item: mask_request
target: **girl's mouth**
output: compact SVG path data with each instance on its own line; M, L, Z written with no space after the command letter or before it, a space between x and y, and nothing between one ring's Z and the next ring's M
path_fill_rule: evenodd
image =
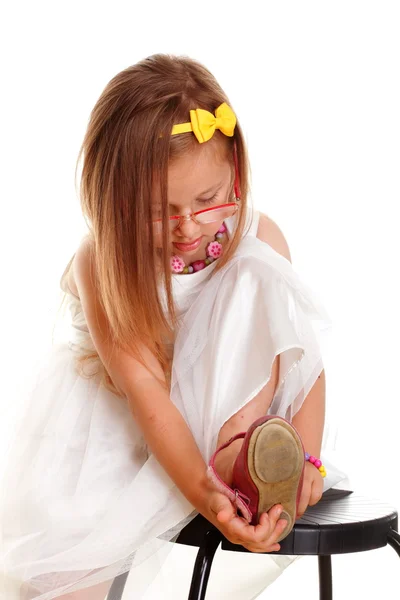
M203 236L202 236L195 240L190 244L185 244L181 243L173 242L173 245L179 250L183 252L186 252L191 251L197 249L200 245Z

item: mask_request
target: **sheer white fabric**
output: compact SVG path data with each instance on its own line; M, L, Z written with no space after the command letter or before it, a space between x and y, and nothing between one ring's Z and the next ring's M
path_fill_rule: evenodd
M79 299L69 294L72 334L68 344L56 345L44 360L35 386L25 404L19 425L9 450L1 484L0 525L0 589L7 600L46 600L108 580L129 570L132 597L139 600L159 571L179 532L197 513L151 453L129 410L121 400L100 386L96 379L83 379L74 370L74 351L92 345ZM234 258L221 271L212 274L216 263L191 276L174 276L174 294L181 318L173 349L171 398L184 417L206 462L214 451L218 434L223 423L255 396L268 381L275 356L281 354L279 384L269 412L291 419L299 409L322 369L323 345L331 324L328 316L312 292L300 279L288 261L256 237L258 214L249 210L248 229ZM272 579L267 570L284 569L291 561L287 557L265 556L265 586ZM325 460L329 475L324 482L326 490L345 476ZM229 233L233 231L234 221L227 220Z

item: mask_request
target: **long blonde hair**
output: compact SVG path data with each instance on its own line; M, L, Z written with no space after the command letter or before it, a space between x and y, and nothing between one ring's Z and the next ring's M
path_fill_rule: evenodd
M193 133L171 136L172 125L189 121L189 109L202 108L213 112L223 102L232 105L212 74L200 63L187 57L155 54L116 74L107 85L93 108L77 161L76 169L83 155L80 191L81 208L94 245L94 256L99 299L108 319L115 344L129 351L146 367L139 348L143 343L157 357L166 378L161 384L170 388L170 361L164 344L166 337L171 338L177 324L171 285L168 219L167 177L169 163L195 148L198 142ZM241 128L237 122L233 138L228 137L217 131L208 143L221 144L233 162L233 144L236 143L241 192L241 200L234 233L227 248L215 268L215 272L222 268L234 254L243 234L248 194L248 165L247 152ZM151 198L155 176L160 183L163 229L163 248L161 252L162 273L166 296L167 315L164 311L158 292L157 259L154 247L152 227L147 225L151 219ZM90 374L100 374L104 387L119 395L97 352L82 351L77 359L79 371L83 376L85 364L96 362L98 369ZM73 256L60 279L62 289L72 263Z

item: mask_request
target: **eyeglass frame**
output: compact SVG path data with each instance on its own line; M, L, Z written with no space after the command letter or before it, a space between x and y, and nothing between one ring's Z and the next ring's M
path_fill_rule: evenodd
M234 143L234 153L235 177L234 186L235 198L235 202L227 203L211 207L187 214L188 215L177 215L169 216L169 222L173 220L178 220L178 224L171 230L171 234L173 232L181 226L182 221L189 221L193 219L198 225L203 225L203 223L198 222L195 217L197 215L201 213L207 212L221 208L225 208L231 206L237 207L231 216L235 215L239 208L240 196L241 196L239 180L239 175L238 162L236 140ZM160 218L161 219L155 219L151 221L152 224L161 222L164 220Z
M196 215L212 211L218 209L230 207L234 207L235 209L231 216L235 215L239 208L239 204L240 198L237 198L235 202L226 203L221 205L214 206L184 215L177 215L169 216L169 221L178 220L178 224L171 230L171 233L180 227L183 221L189 221L193 219L196 224L201 225L205 225L208 223L202 223L196 220ZM156 219L152 221L153 225L155 223L162 222L162 219ZM211 224L214 221L210 221Z

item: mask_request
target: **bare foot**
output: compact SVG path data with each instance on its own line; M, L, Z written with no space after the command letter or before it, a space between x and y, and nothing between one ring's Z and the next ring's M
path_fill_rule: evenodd
M234 440L230 445L219 452L215 459L215 468L220 478L228 485L232 488L233 470L234 463L238 455L243 443L243 439Z

